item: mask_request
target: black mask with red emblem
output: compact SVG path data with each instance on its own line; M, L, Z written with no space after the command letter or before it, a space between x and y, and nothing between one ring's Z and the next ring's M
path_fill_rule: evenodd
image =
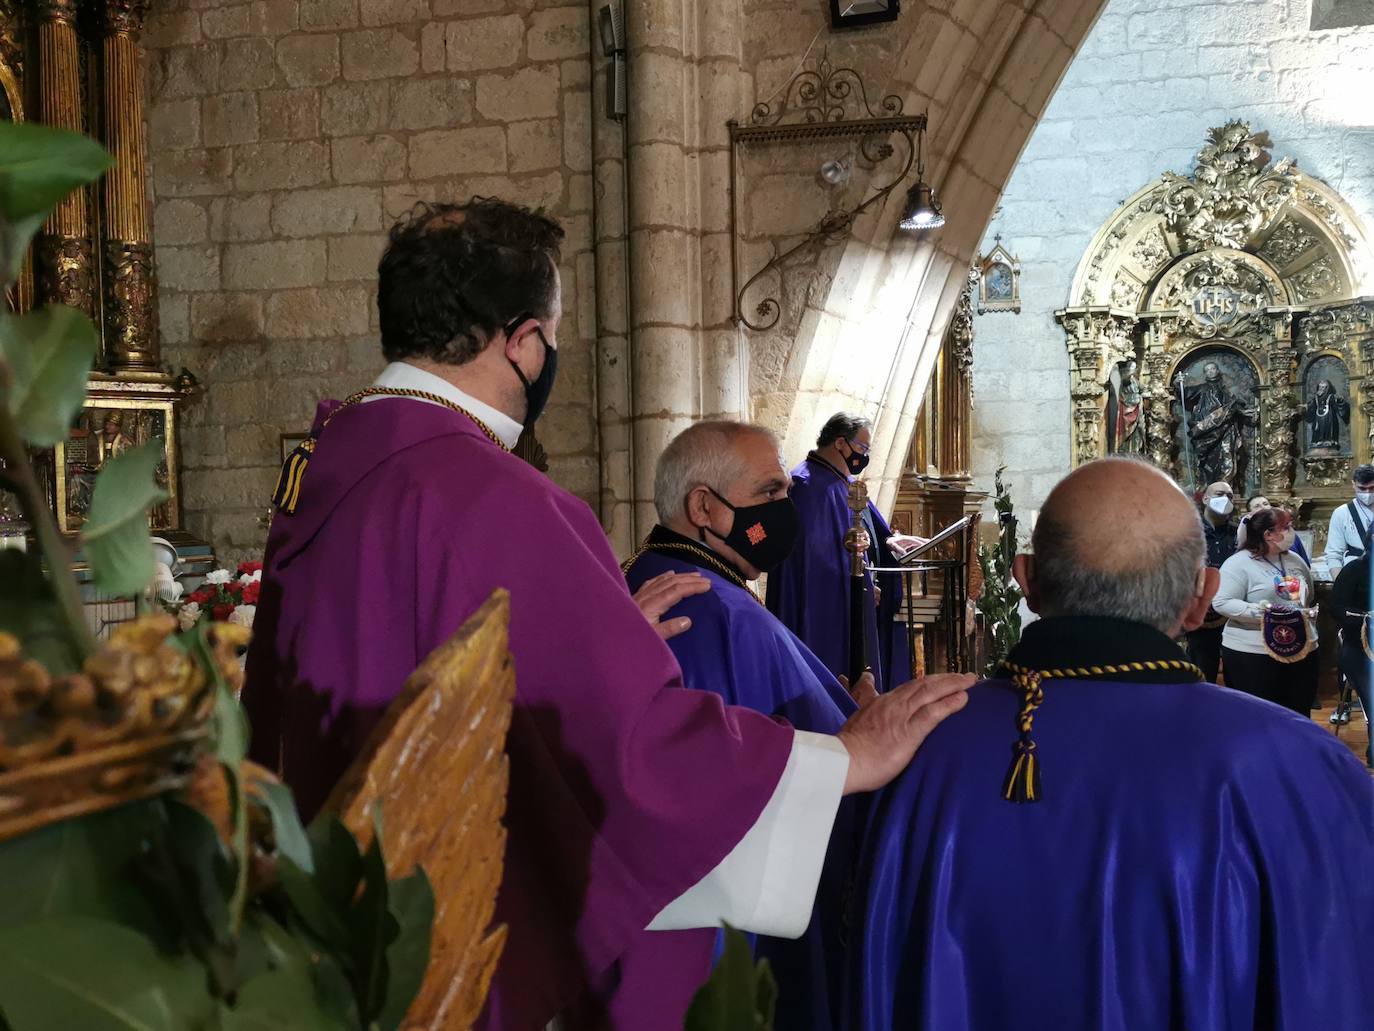
M789 496L751 506L735 506L713 489L708 488L714 496L734 512L734 522L729 534L722 536L708 527L702 528L702 541L708 531L734 550L748 563L763 572L771 571L785 559L794 547L800 528L799 514Z

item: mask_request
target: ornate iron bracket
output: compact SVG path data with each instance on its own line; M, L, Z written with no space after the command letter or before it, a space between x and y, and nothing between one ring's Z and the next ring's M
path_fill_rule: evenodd
M902 115L902 98L890 94L880 99L876 113L869 103L862 77L853 68L833 68L823 53L815 67L802 70L791 80L775 104L766 102L755 105L748 125L729 120L731 253L733 302L732 322L758 332L772 328L781 318L781 306L777 297L766 296L753 307L754 320L745 315L744 296L758 280L802 251L839 241L848 235L859 215L885 199L908 175L917 159L921 138L927 127L926 115ZM901 172L853 208L827 213L799 243L776 255L741 284L739 266L738 180L739 150L745 145L805 140L859 138L859 152L866 162L876 165L892 157L896 151L890 139L894 133L906 140L906 157Z

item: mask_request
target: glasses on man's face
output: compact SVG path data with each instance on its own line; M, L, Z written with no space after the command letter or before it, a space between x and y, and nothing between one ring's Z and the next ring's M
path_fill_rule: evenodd
M858 454L866 456L870 454L871 444L865 444L859 441L849 441L849 446Z

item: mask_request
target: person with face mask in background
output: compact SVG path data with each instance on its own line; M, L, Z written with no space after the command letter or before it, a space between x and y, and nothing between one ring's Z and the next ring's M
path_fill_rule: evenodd
M805 733L705 692L681 690L682 672L663 639L687 621L659 619L681 597L711 586L696 572L659 581L633 598L592 509L510 452L522 431L534 425L553 388L562 300L558 269L563 229L547 216L499 200L476 198L463 205L422 205L394 227L379 266L377 301L385 369L372 385L345 400L321 402L310 439L289 459L278 486L243 700L252 722L252 757L282 773L307 818L316 812L401 692L408 675L500 590L509 593L509 646L517 683L505 748L511 776L504 814L507 840L494 920L509 932L477 1030L528 1031L561 1020L565 1029L678 1027L709 967L716 930L724 920L752 932L797 936L805 931L842 795L877 789L897 774L935 723L964 703L968 677L936 677L866 704L830 733ZM462 784L434 784L459 807ZM731 534L721 513L711 513L721 533Z
M1247 522L1241 548L1221 566L1220 585L1211 606L1226 619L1221 648L1228 686L1307 715L1315 703L1318 669L1316 615L1312 578L1307 564L1290 552L1296 535L1290 514L1280 508L1259 509Z
M683 671L685 687L718 693L729 704L748 707L808 732L834 733L857 707L848 690L811 650L761 604L750 584L788 558L801 528L776 436L764 428L736 422L708 421L690 426L669 443L656 465L655 502L659 520L637 552L623 565L630 590L636 592L663 575L698 573L710 581L710 591L684 598L664 616L690 618L691 630L668 643ZM837 992L843 952L841 933L852 814L847 799L836 822L809 930L800 940L758 938L755 954L768 958L781 992L774 1026L781 1031L796 1028L814 1031L845 1026ZM866 674L856 691L871 695L873 679Z
M1268 497L1263 495L1254 495L1246 501L1246 515L1242 517L1240 527L1237 531L1238 539L1251 515L1260 510L1273 507ZM1312 561L1305 549L1300 535L1294 542L1292 552L1299 557L1311 567Z
M1208 567L1218 569L1236 552L1236 524L1233 520L1234 509L1233 492L1229 483L1218 481L1207 486L1202 495L1202 523L1206 548L1206 563ZM1220 668L1222 649L1222 638L1225 619L1213 609L1209 609L1201 626L1186 633L1187 650L1191 660L1202 670L1206 682L1216 682Z
M869 466L873 424L865 417L842 412L829 417L818 436L816 449L791 471L791 494L801 521L800 540L790 555L767 577L766 606L815 653L832 673L838 675L847 669L850 656L850 557L842 543L853 522L848 504L849 485ZM865 654L880 691L909 679L911 662L904 631L895 618L902 604L901 574L865 575L875 605L867 612ZM923 543L924 539L893 533L871 500L861 518L870 539L866 565L891 568L896 564L896 554Z
M1334 580L1345 563L1370 552L1371 528L1374 523L1374 465L1359 465L1352 472L1353 500L1335 509L1331 515L1324 555L1329 577Z

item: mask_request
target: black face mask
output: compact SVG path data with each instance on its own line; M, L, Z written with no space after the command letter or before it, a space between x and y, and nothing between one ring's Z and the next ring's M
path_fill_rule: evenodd
M799 533L799 516L791 499L787 497L750 506L735 506L713 489L709 488L714 496L734 512L733 526L727 535L722 536L708 527L701 528L702 541L708 531L734 550L749 564L764 572L771 571L784 560L793 548Z
M850 450L850 454L844 458L847 467L850 473L854 475L858 475L868 466L870 459L870 455L858 453L849 442L845 441Z
M524 423L526 429L531 428L542 412L550 396L556 376L557 366L557 350L550 345L544 335L541 328L535 326L545 350L545 358L542 369L533 382L529 381L518 364L512 360L508 360L523 385L527 402L527 411ZM524 315L509 324L506 333L508 337L520 323L533 316Z

